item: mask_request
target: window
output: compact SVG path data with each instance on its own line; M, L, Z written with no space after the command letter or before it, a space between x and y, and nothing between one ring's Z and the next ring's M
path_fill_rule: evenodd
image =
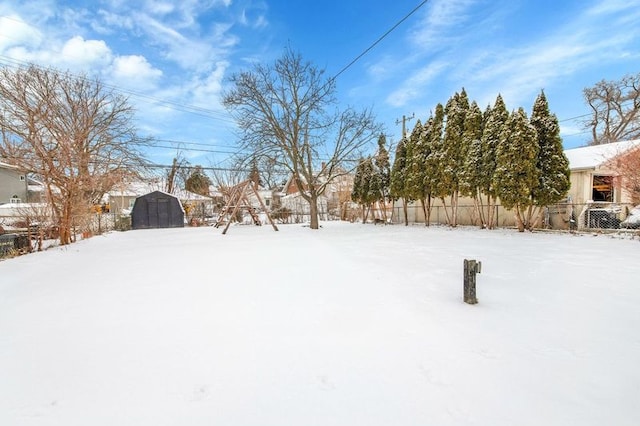
M20 175L19 177L20 181L25 181L26 179L27 178L23 175Z
M10 200L10 203L13 204L17 204L21 203L21 199L16 195L13 195Z
M593 176L592 197L592 201L609 202L613 202L613 176Z

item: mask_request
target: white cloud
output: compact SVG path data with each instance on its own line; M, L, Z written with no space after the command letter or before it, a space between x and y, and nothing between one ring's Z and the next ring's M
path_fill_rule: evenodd
M10 47L17 46L25 46L33 48L39 46L43 39L42 33L36 28L23 21L18 15L9 15L7 16L0 16L0 28L2 28L0 35L0 52L1 52Z
M441 43L443 39L455 37L448 29L459 25L468 19L468 14L465 12L478 1L474 0L437 0L429 3L428 11L423 20L414 29L411 35L410 40L417 46L431 46L432 49Z
M145 9L153 14L162 15L166 15L171 13L175 11L175 6L169 2L157 1L154 0L145 2Z
M137 55L117 56L113 62L113 71L111 77L118 86L133 88L140 90L154 88L157 82L162 76L162 71L158 69L153 68L151 64L147 61L145 57Z
M427 86L433 83L447 68L449 64L442 62L432 62L427 66L420 69L416 72L408 79L403 82L402 86L394 91L387 97L386 102L395 107L400 107L417 98L424 96Z
M63 64L71 66L73 68L85 69L87 68L92 69L105 67L112 62L112 54L111 50L103 40L86 40L82 37L76 36L67 41L63 46L61 50L61 56L59 62Z
M123 14L121 15L105 10L99 10L94 18L91 22L91 25L94 30L102 34L111 34L119 30L129 31L135 28L134 20L132 16Z
M585 15L598 18L604 15L610 15L616 13L628 11L637 15L640 4L637 0L603 0L587 9Z
M222 85L226 70L230 64L225 61L218 61L215 65L213 70L202 78L198 78L191 82L191 90L193 94L193 103L207 108L211 108L213 103L220 98L220 94L222 90Z

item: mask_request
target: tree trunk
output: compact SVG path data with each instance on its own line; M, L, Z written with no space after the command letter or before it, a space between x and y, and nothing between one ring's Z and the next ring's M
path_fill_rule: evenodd
M459 198L458 191L454 191L454 194L451 195L451 201L452 215L451 220L452 218L451 226L453 227L457 227L458 206L458 202Z
M443 209L445 213L446 222L450 225L451 223L449 212L446 201L444 197L441 197L441 200L443 205Z
M516 205L515 208L517 227L519 232L524 232L525 228L525 225L522 216L521 209L520 205Z
M315 192L311 192L309 204L310 206L310 229L319 229L318 204L317 206L318 196Z
M71 236L72 221L71 214L71 209L65 206L59 221L59 241L61 245L66 245L72 243Z
M404 197L403 199L403 209L405 222L405 226L408 226L409 222L408 221L408 203L406 199Z
M386 198L387 198L383 193L383 196L381 200L379 200L379 205L381 206L382 214L382 218L385 224L389 223L388 222L387 217L387 209Z
M425 226L428 226L428 217L427 212L425 199L423 197L420 201L424 217L425 217Z
M480 226L483 230L484 229L488 228L487 220L487 216L485 215L484 206L482 198L482 194L478 191L477 190L474 199L474 207L478 213L478 214L480 221Z
M495 227L495 209L497 202L495 198L488 194L487 199L487 210L488 214L487 219L487 223L488 229L494 229Z

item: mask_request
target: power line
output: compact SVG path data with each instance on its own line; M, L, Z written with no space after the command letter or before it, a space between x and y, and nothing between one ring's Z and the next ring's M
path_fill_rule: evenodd
M381 36L372 44L350 62L340 70L337 74L333 76L330 80L335 80L343 73L365 55L371 50L392 32L399 26L419 9L428 2L428 0L424 0L417 6Z
M175 150L173 149L179 149L183 151L190 152L201 152L205 153L224 154L240 154L243 152L237 151L223 151L210 149L196 148L183 148L181 149L174 146L152 145L150 145L154 148L167 149Z
M586 113L588 114L584 114L568 118L557 121L560 122L573 121L582 118L587 117L593 115L590 113Z
M160 139L154 138L153 141L158 142L164 142L179 145L183 145L202 146L211 147L211 143L202 143L186 141L179 140L165 139ZM237 146L223 145L214 145L218 148L222 148L235 149L236 147Z

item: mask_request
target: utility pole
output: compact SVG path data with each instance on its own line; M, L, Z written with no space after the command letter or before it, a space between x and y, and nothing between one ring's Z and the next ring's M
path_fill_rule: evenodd
M396 120L396 125L402 123L402 137L403 139L406 135L406 127L405 123L410 120L414 118L415 118L415 113L412 113L412 116L408 117L407 117L404 115L403 115L401 120L399 119Z

